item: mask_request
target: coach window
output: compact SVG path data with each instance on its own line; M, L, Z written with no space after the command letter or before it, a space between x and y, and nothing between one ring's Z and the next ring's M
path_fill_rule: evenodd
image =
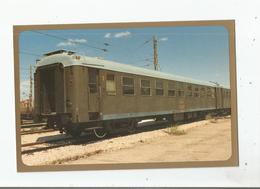
M195 87L194 92L194 97L199 97L199 88L197 87Z
M184 91L183 90L179 90L178 93L179 98L180 97L184 97Z
M192 85L190 84L188 84L187 89L187 95L188 97L192 97Z
M123 95L134 95L134 79L132 78L127 77L123 77L122 80L122 87Z
M89 70L89 75L88 73L89 77L89 85L88 83L89 88L89 92L92 93L97 93L97 75L95 71L93 70Z
M227 93L227 97L230 97L230 94L228 90Z
M115 78L114 74L107 74L106 79L106 91L108 95L116 95L116 89Z
M200 96L203 97L205 96L205 88L203 87L201 87L200 92L201 90Z
M163 85L163 81L156 80L156 95L161 96L163 96L164 92Z
M141 80L141 95L150 95L150 87L151 89L150 85L150 81L148 80Z
M168 85L168 96L175 96L174 83L173 82L169 82Z
M178 90L177 95L180 97L184 97L184 92L183 87L184 89L184 83L180 82L178 82Z

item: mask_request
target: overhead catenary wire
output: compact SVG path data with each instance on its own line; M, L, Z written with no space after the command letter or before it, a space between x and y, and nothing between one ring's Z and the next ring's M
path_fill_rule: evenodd
M147 40L138 47L140 48L152 41L152 39L149 39Z
M55 35L43 32L42 32L35 30L30 31L36 33L43 35L60 40L65 41L69 41L69 39ZM150 42L151 42L155 39L151 38L149 38L142 43L136 48L135 48L134 52L131 53L129 53L133 55L130 57L133 57L135 53L143 47ZM103 52L107 52L107 49L105 49L97 47L83 43L75 41L70 42L76 44L77 44L89 47L90 48L99 49L97 50L102 50ZM37 57L41 57L41 55L34 53L24 51L20 51L21 54L25 54ZM106 46L111 46L111 44L109 43L102 43ZM147 58L143 60L147 62L150 62L149 58ZM158 66L157 70L159 67L161 66L157 65Z
M129 58L133 59L133 57L137 54L135 53L139 52L139 50L147 44L152 41L152 38L148 38L148 39L144 41L144 42L139 45L131 52L129 54L129 51L127 56L129 56ZM142 61L147 61L143 59L142 59ZM135 64L137 63L132 63Z
M42 32L35 30L31 30L31 32L37 33L43 35L57 39L58 40L67 41L70 39L66 39L66 38L55 35ZM100 50L104 52L108 52L109 51L105 48L101 48L94 46L83 43L78 42L74 41L70 43L72 43L77 44L88 47L89 48ZM108 46L107 44L106 46Z

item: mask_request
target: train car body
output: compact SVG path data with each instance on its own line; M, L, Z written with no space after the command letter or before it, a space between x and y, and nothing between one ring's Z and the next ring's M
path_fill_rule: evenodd
M55 124L60 130L64 130L70 133L84 129L93 129L102 128L108 130L115 129L116 125L120 125L124 122L131 125L145 118L158 118L166 117L171 120L189 119L212 112L230 112L230 89L217 86L213 83L195 80L151 70L118 63L97 58L78 55L69 51L60 50L45 55L41 60L37 62L34 77L35 81L34 114L37 120L47 117L49 124Z

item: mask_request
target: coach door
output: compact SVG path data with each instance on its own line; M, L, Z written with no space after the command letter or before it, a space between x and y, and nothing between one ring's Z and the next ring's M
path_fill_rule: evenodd
M88 92L89 96L88 100L88 104L89 120L95 120L99 119L100 105L100 93L99 76L99 70L97 69L89 68L88 71Z
M54 64L52 65L38 68L37 71L37 82L35 88L36 93L38 97L36 97L37 102L39 107L42 114L46 114L54 112L63 112L64 110L64 86L60 84L63 83L63 75L64 70L62 64Z

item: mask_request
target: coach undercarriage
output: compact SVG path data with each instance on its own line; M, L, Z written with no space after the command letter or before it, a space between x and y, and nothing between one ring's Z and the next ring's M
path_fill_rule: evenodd
M183 123L211 118L217 116L230 115L230 108L226 108L224 109L202 111L184 112L172 114L152 115L140 117L127 118L107 120L92 120L87 122L83 122L75 123L71 122L71 115L67 113L61 114L54 114L44 115L47 120L47 127L56 129L63 133L63 132L67 134L71 135L75 137L79 136L83 132L93 132L97 138L104 138L109 134L113 134L122 132L126 132L133 133L139 127L143 127L139 123L144 120L151 120L155 122L159 122L164 121L164 123L170 124Z

